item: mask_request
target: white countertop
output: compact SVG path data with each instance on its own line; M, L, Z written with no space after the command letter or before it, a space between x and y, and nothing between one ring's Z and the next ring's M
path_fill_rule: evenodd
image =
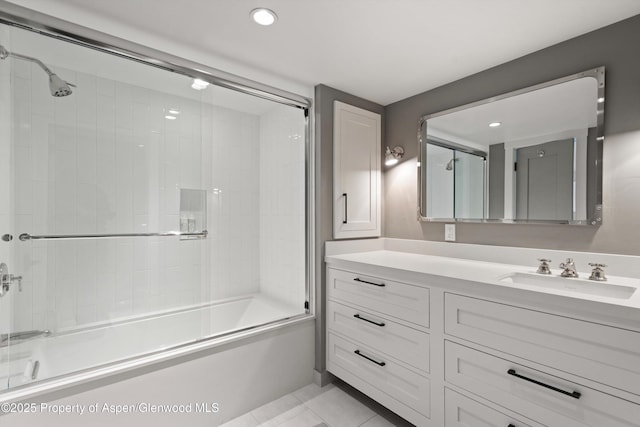
M586 280L591 272L578 269L580 279L562 278L562 280L584 282L588 287L591 283L606 286L622 285L637 288L632 296L627 299L588 294L582 292L514 283L502 279L514 273L526 273L535 275L536 267L512 264L465 259L446 256L440 256L405 252L382 249L338 254L334 253L326 256L325 261L330 267L341 268L355 268L359 265L375 266L421 274L462 280L515 289L521 289L550 295L554 295L624 307L640 309L640 278L634 278L615 276L607 274L608 282L596 282ZM559 276L560 269L552 268L553 276Z

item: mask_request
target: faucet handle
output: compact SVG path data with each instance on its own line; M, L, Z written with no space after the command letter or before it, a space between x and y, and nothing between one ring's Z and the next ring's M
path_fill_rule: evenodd
M587 264L593 268L593 269L591 274L589 278L590 280L601 281L606 281L607 279L603 268L608 266L606 264L600 263L589 263Z
M572 258L567 258L565 262L560 263L559 267L561 268L565 268L574 264L574 262Z
M588 265L594 268L602 268L607 267L607 265L602 263L588 263Z
M551 274L550 267L549 269L549 264L551 261L550 259L540 258L537 260L541 263L540 264L536 272L539 274Z

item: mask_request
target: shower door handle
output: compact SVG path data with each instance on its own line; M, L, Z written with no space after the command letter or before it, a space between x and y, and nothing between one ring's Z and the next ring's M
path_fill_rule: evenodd
M345 224L349 223L348 222L348 197L347 193L343 193L342 195L344 198L344 218L342 223Z

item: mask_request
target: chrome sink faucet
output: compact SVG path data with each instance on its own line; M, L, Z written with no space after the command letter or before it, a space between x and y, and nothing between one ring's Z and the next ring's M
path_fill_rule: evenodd
M567 258L567 260L558 266L564 270L559 274L563 277L572 277L577 278L578 274L576 270L575 265L572 258Z

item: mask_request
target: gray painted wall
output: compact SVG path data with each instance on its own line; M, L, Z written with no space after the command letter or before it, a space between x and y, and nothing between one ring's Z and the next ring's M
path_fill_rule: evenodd
M385 107L385 139L388 145L404 145L406 155L400 164L386 170L384 177L384 237L444 241L444 223L420 223L416 220L417 198L416 158L418 154L417 123L420 116L436 112L603 65L606 69L605 136L603 151L603 225L599 227L556 225L477 224L461 223L456 226L457 242L494 245L532 247L640 255L640 57L636 51L640 43L640 15L556 45L435 89L414 96Z
M325 282L324 243L333 239L333 221L332 216L333 206L333 104L335 100L378 113L382 115L382 124L384 120L384 107L380 105L324 85L317 85L315 89L315 133L316 181L315 186L316 196L316 231L315 235L316 243L316 263L315 267L316 281L316 309L315 370L323 374L326 370L325 354L326 350L325 317ZM384 137L381 145L385 146ZM384 124L383 124L382 135L384 135Z

